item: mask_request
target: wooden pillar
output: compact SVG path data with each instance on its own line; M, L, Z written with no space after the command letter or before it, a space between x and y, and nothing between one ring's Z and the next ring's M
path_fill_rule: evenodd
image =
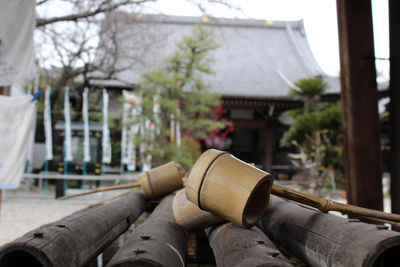
M266 171L271 172L272 167L273 151L273 132L272 127L268 121L266 129L266 140L265 161L265 165L264 167Z
M391 136L390 140L391 154L390 170L391 176L391 190L392 212L395 213L400 213L400 37L399 33L400 29L400 2L397 0L389 0L389 12L390 46L390 59L391 57L390 66L390 112Z
M11 92L11 87L9 86L0 86L0 95L2 95L9 96ZM0 214L1 216L1 211L2 195L2 189L0 189Z
M374 53L371 0L355 1L337 0L341 77L341 90L343 122L344 148L344 174L347 180L347 188L348 202L351 204L379 210L383 209L381 170L381 155L379 133L379 120L377 103L378 99Z

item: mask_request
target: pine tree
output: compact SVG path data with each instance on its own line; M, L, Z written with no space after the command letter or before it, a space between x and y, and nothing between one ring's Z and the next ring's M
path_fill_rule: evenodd
M341 106L339 102L335 103L328 103L322 104L314 100L325 91L327 84L319 78L311 78L309 79L302 79L295 83L298 89L292 89L291 94L304 97L305 104L305 108L296 109L288 112L294 119L294 123L284 134L281 140L281 146L286 147L295 146L298 151L307 157L306 162L311 162L310 166L313 166L318 169L325 169L329 167L342 168L341 147L342 138L341 125Z
M157 165L167 161L174 160L187 167L192 165L201 152L198 140L206 139L207 134L215 130L224 127L224 124L212 118L212 113L215 107L220 104L220 97L209 92L210 86L203 80L206 76L214 74L211 67L213 60L210 56L210 52L218 48L218 44L214 41L212 29L199 26L194 27L190 36L183 37L182 41L178 43L176 52L166 60L163 66L157 70L143 75L138 92L142 99L142 123L150 122L154 124L154 129L148 135L137 137L137 143L147 143L147 150L152 153L153 164ZM177 145L176 128L179 123L182 137L182 143ZM159 112L155 107L155 103L159 103ZM174 129L171 131L171 124Z

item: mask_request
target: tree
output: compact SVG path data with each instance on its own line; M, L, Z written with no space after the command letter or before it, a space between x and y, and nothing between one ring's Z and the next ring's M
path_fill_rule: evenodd
M281 146L286 147L295 147L299 153L288 155L296 161L299 166L315 175L318 175L318 171L323 170L342 169L341 144L342 140L341 121L341 106L339 102L322 104L315 101L316 98L323 93L327 86L320 78L312 78L310 79L302 79L296 82L297 90L291 90L295 94L305 97L305 108L296 109L288 112L294 119L294 123L284 134L281 140Z
M127 12L140 12L143 6L157 0L36 0L37 15L35 40L39 66L43 71L48 83L52 88L52 103L58 110L62 103L62 91L65 86L71 87L71 97L77 99L76 103L80 103L83 88L91 85L91 81L98 78L96 74L101 73L101 80L116 79L118 73L130 68L136 64L140 64L140 56L132 56L128 53L129 47L119 47L118 28L106 27L102 24L107 14L120 10ZM221 5L234 8L227 0L186 0L196 6L205 14L210 6ZM128 63L122 66L117 64L121 57ZM79 104L75 109L80 110ZM106 64L108 68L103 68Z
M295 82L295 87L291 88L290 89L290 93L291 95L300 97L304 99L305 103L305 110L308 111L315 101L317 97L323 94L328 86L328 84L323 81L320 77L315 77L313 78L301 79Z
M166 60L164 66L153 72L144 74L138 92L143 101L143 108L141 117L142 123L147 120L155 123L155 130L149 135L136 139L139 144L147 143L153 155L153 162L157 164L168 161L174 160L187 167L191 166L199 155L200 149L197 140L202 140L206 138L208 133L225 126L223 123L214 120L212 116L214 109L219 103L219 96L209 93L209 85L203 81L205 76L213 74L211 67L212 62L209 53L219 47L213 38L212 29L198 26L192 30L191 36L183 37L182 41L178 44L176 52ZM171 124L180 124L180 130L183 136L181 145L177 144L173 130L171 134ZM154 108L155 101L159 103L161 112L157 112Z

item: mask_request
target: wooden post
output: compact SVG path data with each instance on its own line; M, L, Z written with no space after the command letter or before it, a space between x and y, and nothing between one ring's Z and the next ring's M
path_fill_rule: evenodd
M379 134L378 97L377 89L373 38L371 0L357 1L337 0L339 38L341 73L341 91L344 140L344 173L347 180L347 192L349 204L380 210L383 210L381 154Z
M185 262L187 238L186 233L176 222L172 210L173 195L169 195L164 198L145 222L140 225L129 235L127 240L123 246L116 253L107 266L111 267L134 266L185 266Z
M400 252L400 233L388 230L388 226L368 224L360 222L356 219L348 219L330 214L302 207L292 202L286 201L276 196L272 196L270 208L261 221L264 231L271 240L281 247L307 262L311 266L400 266L400 259L398 256Z
M7 244L0 249L0 266L6 267L19 266L32 266L57 267L84 266L112 243L121 234L126 231L135 220L145 209L145 198L142 191L136 191L106 204L83 210L74 213L58 221L42 226Z
M266 132L266 144L265 157L265 165L264 167L266 171L270 172L272 171L273 155L273 144L274 146L273 137L273 130L271 124L270 126L270 122L267 123Z
M0 95L2 95L9 96L11 91L11 87L9 86L0 86ZM4 190L0 189L0 214L1 216L1 212L2 196L2 191Z
M390 121L391 135L390 139L391 155L390 169L391 177L391 201L392 212L400 214L400 139L400 38L399 34L400 28L400 2L397 0L389 0L389 17L390 39L390 59L391 57L390 66Z
M217 266L221 267L242 266L293 266L288 260L271 241L267 237L259 228L253 227L249 229L245 229L232 223L226 223L214 228L212 228L206 231L208 235L211 248L212 248L216 260Z

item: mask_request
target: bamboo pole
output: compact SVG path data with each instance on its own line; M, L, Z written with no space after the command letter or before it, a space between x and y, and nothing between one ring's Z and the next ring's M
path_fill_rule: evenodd
M91 191L79 193L58 198L60 200L91 194L98 192L120 189L125 189L137 187L141 187L143 189L146 199L154 199L162 197L178 189L182 188L183 184L182 178L184 174L184 169L179 165L174 162L170 162L144 172L138 175L139 181L138 183L133 183L129 184L104 187L99 188Z
M325 213L329 211L337 211L345 214L358 215L366 217L374 218L387 221L388 223L393 222L400 222L400 215L388 213L384 212L356 206L341 203L337 202L327 199L314 196L297 191L274 184L272 187L271 193L278 196L297 202L314 207Z
M122 194L120 194L116 196L111 197L101 201L88 205L86 208L91 208L102 204L109 201L119 198L132 192L133 191L129 191L127 192L126 192Z
M113 190L124 189L129 189L137 187L139 187L142 185L139 183L131 183L127 184L121 185L116 185L98 188L90 191L73 194L57 198L57 200L63 200L80 196L91 194L99 192L109 191Z

